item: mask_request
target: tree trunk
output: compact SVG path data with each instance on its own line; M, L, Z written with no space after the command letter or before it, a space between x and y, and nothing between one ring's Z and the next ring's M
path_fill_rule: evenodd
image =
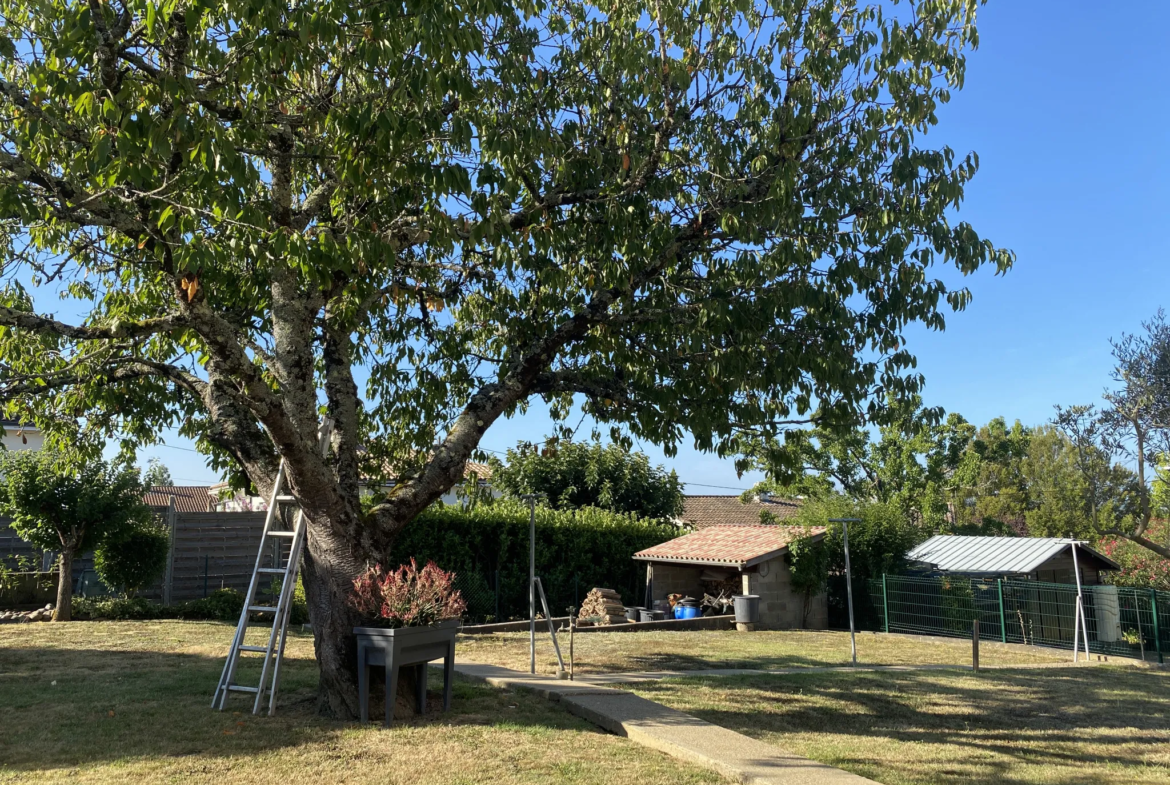
M361 619L349 604L353 580L363 572L366 566L350 556L350 546L338 537L310 523L302 570L302 575L310 619L313 627L315 652L319 670L318 709L321 714L338 719L351 720L360 717L357 688L356 643L353 628L361 625Z
M71 602L73 593L72 576L73 553L71 548L65 546L60 553L59 560L59 578L56 605L53 613L52 621L71 621Z

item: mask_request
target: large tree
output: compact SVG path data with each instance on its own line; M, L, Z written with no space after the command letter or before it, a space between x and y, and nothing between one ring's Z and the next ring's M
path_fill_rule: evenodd
M919 382L903 334L912 321L936 328L969 298L931 275L938 263L968 273L987 263L1004 271L1013 258L952 217L978 161L921 143L940 106L964 81L964 49L977 43L974 0L865 5L835 0L590 2L368 2L0 0L0 213L5 259L0 368L8 415L30 418L56 438L75 415L87 433L118 432L132 448L172 425L266 494L281 458L310 523L303 574L316 640L323 710L345 718L358 714L349 592L354 575L385 554L396 533L458 480L487 428L541 396L562 416L577 402L595 419L671 450L689 433L700 448L733 453L745 433L772 433L807 419L814 404L852 415ZM398 484L363 514L358 478L392 465ZM327 457L315 447L321 413L335 422Z

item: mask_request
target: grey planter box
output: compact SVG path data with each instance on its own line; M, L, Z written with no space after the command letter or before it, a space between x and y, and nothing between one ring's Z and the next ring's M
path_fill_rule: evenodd
M437 659L444 659L443 712L450 709L456 635L460 624L459 620L453 619L431 626L390 629L370 627L358 627L353 629L357 640L360 716L362 724L368 721L369 667L385 667L386 677L385 723L388 728L392 721L397 692L399 670L403 667L415 667L417 672L416 713L424 713L426 705L426 664Z

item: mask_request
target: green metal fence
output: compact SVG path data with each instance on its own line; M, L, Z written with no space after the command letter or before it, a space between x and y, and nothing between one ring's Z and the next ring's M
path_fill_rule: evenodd
M979 619L981 639L1071 649L1073 644L1076 595L1075 585L1009 579L935 578L900 576L886 576L870 582L870 597L883 631L970 637L973 621ZM1159 663L1170 650L1170 593L1151 589L1108 586L1086 586L1082 590L1090 652L1115 656L1158 658Z

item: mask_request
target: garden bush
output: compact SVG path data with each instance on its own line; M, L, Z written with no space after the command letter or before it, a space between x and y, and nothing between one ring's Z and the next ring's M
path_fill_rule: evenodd
M433 560L441 569L457 573L456 584L462 591L475 618L477 610L492 607L493 613L485 613L479 618L494 615L496 570L499 574L499 616L503 618L525 617L528 605L529 507L520 501L501 499L467 509L441 505L427 509L405 529L394 544L388 564L404 563L413 558L422 564ZM563 615L567 606L578 602L591 587L602 586L620 591L628 605L641 605L643 598L645 565L632 559L633 553L684 534L672 525L594 508L555 510L539 506L536 510L536 574L541 577L553 615Z
M165 572L169 549L169 539L165 529L151 520L127 526L125 530L107 537L94 551L94 569L105 584L116 589L128 597L133 597L138 591L149 586Z

